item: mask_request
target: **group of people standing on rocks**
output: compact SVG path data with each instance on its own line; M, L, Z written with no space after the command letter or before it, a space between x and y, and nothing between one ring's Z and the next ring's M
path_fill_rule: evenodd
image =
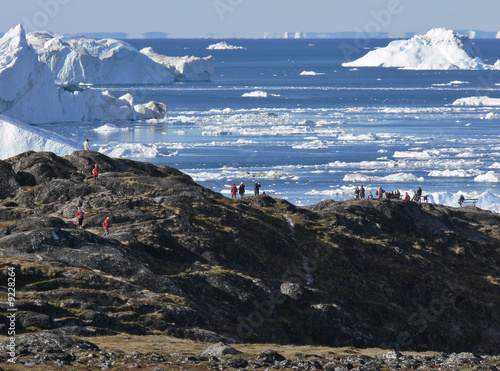
M236 198L238 193L240 196L240 198L244 196L245 192L245 185L242 181L238 187L235 183L234 183L231 188L230 193L231 191L231 198ZM258 196L260 193L261 184L257 181L255 181L254 186L254 195Z
M401 194L399 190L394 191L390 192L385 191L381 186L375 192L375 196L380 199L402 199ZM406 201L413 201L417 202L422 201L427 202L427 196L422 196L422 190L420 186L419 186L411 198L408 193L409 192L405 192L403 199ZM361 187L355 187L355 199L361 198L365 198L365 194L366 190L362 184ZM368 192L368 198L374 198L370 189Z

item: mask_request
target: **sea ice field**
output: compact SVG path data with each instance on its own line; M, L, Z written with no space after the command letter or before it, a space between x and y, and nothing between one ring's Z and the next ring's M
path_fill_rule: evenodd
M326 199L340 200L354 197L354 187L362 185L373 192L381 185L386 191L413 192L419 185L432 202L456 206L460 193L469 198L479 198L477 206L500 212L500 71L493 67L500 56L500 40L474 40L482 61L469 69L421 69L342 66L376 49L387 46L392 40L352 40L332 39L272 40L230 39L212 48L220 40L186 39L127 40L137 49L150 47L157 53L172 56L214 57L214 69L209 81L178 81L173 83L117 84L94 84L94 88L106 91L117 97L130 92L138 104L153 100L168 105L167 120L44 123L35 125L81 142L88 138L93 148L113 157L126 157L176 167L204 186L228 196L231 184L246 183L247 193L253 194L253 183L258 180L267 194L283 198L299 205L310 205Z

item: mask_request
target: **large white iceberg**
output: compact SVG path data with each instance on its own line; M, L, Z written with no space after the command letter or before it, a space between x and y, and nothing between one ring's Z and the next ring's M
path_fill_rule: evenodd
M69 39L47 32L34 32L27 35L28 43L34 47L38 54L40 60L49 66L55 77L56 83L60 85L71 83L115 84L162 83L171 83L175 80L173 74L165 68L159 65L127 43L122 41L111 39L96 40L83 38L77 39Z
M452 103L453 105L474 106L500 106L500 98L491 98L487 96L474 96L472 97L468 97L460 98L456 100ZM491 116L487 118L495 118Z
M133 105L133 97L129 94L117 99L108 92L90 88L84 89L75 86L57 87L54 81L54 77L49 67L38 59L38 55L32 46L28 44L23 26L18 25L6 33L0 40L0 113L27 123L39 123L77 121L114 120L160 119L165 117L167 112L166 104L151 102L144 105Z
M416 70L438 70L461 69L500 69L500 63L498 62L493 65L486 64L481 60L479 51L472 41L468 36L463 35L459 35L452 31L444 28L436 28L430 30L424 35L417 35L408 40L400 40L392 41L388 46L371 51L364 56L354 61L341 64L345 67L393 67Z
M179 80L209 80L213 71L213 57L200 58L192 57L169 57L155 53L150 47L139 51L131 45L123 41L112 39L104 39L98 40L83 38L70 38L47 32L33 32L27 35L28 43L34 47L38 54L40 60L49 66L55 77L56 83L60 85L85 83L100 84L167 84Z
M49 151L61 156L70 154L74 151L83 149L83 146L72 140L43 129L34 127L0 114L0 159L4 159L12 157L18 154L29 150L40 151Z
M165 66L175 77L176 81L182 81L186 80L191 81L208 81L213 73L214 67L214 58L211 56L200 58L192 56L176 57L170 57L156 53L151 47L140 49L140 52L159 64Z

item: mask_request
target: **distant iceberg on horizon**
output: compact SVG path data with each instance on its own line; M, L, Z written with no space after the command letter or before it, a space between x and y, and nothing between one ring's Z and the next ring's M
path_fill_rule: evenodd
M479 50L468 36L458 34L451 30L443 28L433 28L424 35L417 35L407 40L400 40L392 41L385 47L370 51L364 56L354 61L341 64L344 67L390 67L414 70L451 70L455 69L474 70L485 70L500 69L500 60L493 65L486 64L482 60Z

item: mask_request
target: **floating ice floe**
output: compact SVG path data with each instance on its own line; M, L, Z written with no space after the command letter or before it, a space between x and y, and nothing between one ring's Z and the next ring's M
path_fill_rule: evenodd
M274 97L278 97L281 95L275 94L271 94L267 92L263 91L251 91L253 92L249 92L242 94L242 97L247 97L262 98L266 98L269 96Z
M120 128L117 126L113 124L105 124L101 126L98 126L100 127L94 129L94 131L104 133L116 132L123 131L128 131L131 129L129 128Z
M430 177L472 177L477 176L482 172L477 170L471 169L465 170L467 169L460 169L452 170L447 169L443 170L434 170L429 172L428 175Z
M119 143L113 142L108 144L101 146L98 151L110 157L127 158L146 158L169 157L178 155L178 151L171 152L165 145L137 143Z
M398 40L390 42L388 46L371 51L364 56L352 62L341 64L345 67L393 67L416 70L439 70L462 69L475 69L479 70L488 69L500 69L500 63L498 62L493 65L486 64L481 60L479 51L468 36L456 34L454 31L441 28L430 29L425 35L417 35L408 40Z
M226 43L227 42L223 41L218 43L209 45L206 49L211 50L228 50L245 49L244 47L231 45Z
M325 73L321 73L313 71L303 71L299 74L302 76L318 76L325 75Z
M470 82L464 81L455 80L448 83L440 83L432 84L432 86L439 86L437 87L444 86L453 86L466 84L470 84Z
M473 97L468 97L460 98L456 100L452 103L453 105L470 106L500 106L500 98L491 98L487 96L475 96Z
M413 159L429 159L437 156L441 153L437 150L427 150L423 151L395 151L394 155L393 156L394 158Z
M60 156L69 155L74 151L83 149L83 145L54 133L41 128L37 128L6 116L0 114L0 159L5 159L26 151L32 150L37 151L50 151Z
M496 173L493 171L489 171L484 174L479 175L474 178L474 181L477 182L487 182L496 183L500 182L500 174Z
M350 141L373 141L378 139L378 136L372 133L367 133L369 134L361 134L357 135L353 134L349 134L339 135L338 138L339 140Z
M393 174L381 177L379 176L375 176L357 173L350 174L346 174L343 179L343 181L348 182L379 182L383 183L402 182L423 182L425 178L421 177L417 177L412 174L408 173L401 173Z

